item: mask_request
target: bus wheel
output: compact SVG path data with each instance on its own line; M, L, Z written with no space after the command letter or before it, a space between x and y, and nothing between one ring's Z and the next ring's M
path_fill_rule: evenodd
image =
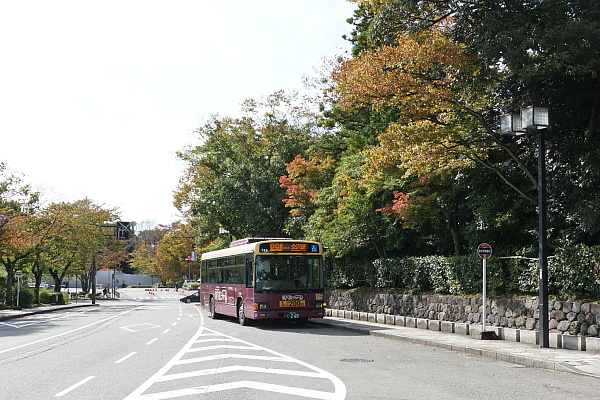
M242 302L241 298L238 302L238 316L239 322L241 326L245 326L249 325L249 318L248 320L245 316L243 300Z
M218 314L215 311L214 297L210 297L209 304L209 306L210 318L215 319L217 319Z

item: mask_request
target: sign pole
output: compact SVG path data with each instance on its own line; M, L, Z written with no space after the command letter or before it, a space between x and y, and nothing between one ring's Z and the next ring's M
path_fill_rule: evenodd
M21 281L22 271L18 270L17 272L16 270L17 282L17 291L16 304L17 309L19 306L20 291Z
M483 266L482 265L483 285L483 291L482 289L483 297L483 312L482 316L483 328L483 332L486 332L487 307L487 284L486 280L487 276L486 269L487 269L486 260L490 257L492 253L492 249L490 245L486 243L483 243L478 246L477 251L478 255L482 258Z
M486 263L487 259L486 258L482 258L483 266L483 331L486 331L486 321L487 317L486 312L487 307L486 290L487 286L486 281Z

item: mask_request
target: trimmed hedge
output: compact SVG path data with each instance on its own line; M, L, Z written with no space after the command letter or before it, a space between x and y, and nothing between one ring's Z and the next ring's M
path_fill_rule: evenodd
M332 288L375 287L400 289L412 293L432 292L441 294L466 295L482 293L482 260L477 254L463 256L434 256L403 258L379 259L371 261L356 261L336 260L327 271L327 285ZM556 249L555 256L549 258L548 264L549 278L549 293L563 298L600 300L600 246L588 247L580 245ZM487 260L487 291L492 294L537 294L539 282L538 260L520 257L492 257Z
M40 303L45 304L55 304L62 305L70 303L69 293L65 292L58 292L45 290L40 292Z

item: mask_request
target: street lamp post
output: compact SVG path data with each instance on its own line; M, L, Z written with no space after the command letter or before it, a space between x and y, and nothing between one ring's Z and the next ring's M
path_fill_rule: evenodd
M549 112L548 108L531 106L522 109L518 112L502 115L500 119L501 134L506 135L517 135L526 133L529 130L535 130L538 134L538 208L539 224L538 228L539 242L539 318L540 346L544 348L549 348L549 314L548 281L547 240L547 214L546 191L546 179L545 156L546 150L545 141L545 137L549 124Z

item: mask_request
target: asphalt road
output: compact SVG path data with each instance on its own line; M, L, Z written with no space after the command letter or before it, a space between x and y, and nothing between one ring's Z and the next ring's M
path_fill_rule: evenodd
M194 304L178 302L179 295L171 291L151 295L144 290L122 290L122 300L101 302L102 306L63 311L7 321L0 323L0 374L3 378L0 399L49 398L80 399L156 399L179 398L226 399L409 399L421 398L466 399L597 398L600 393L600 380L572 374L526 368L482 358L371 336L312 323L302 327L293 323L262 323L243 328L233 319L212 320Z

